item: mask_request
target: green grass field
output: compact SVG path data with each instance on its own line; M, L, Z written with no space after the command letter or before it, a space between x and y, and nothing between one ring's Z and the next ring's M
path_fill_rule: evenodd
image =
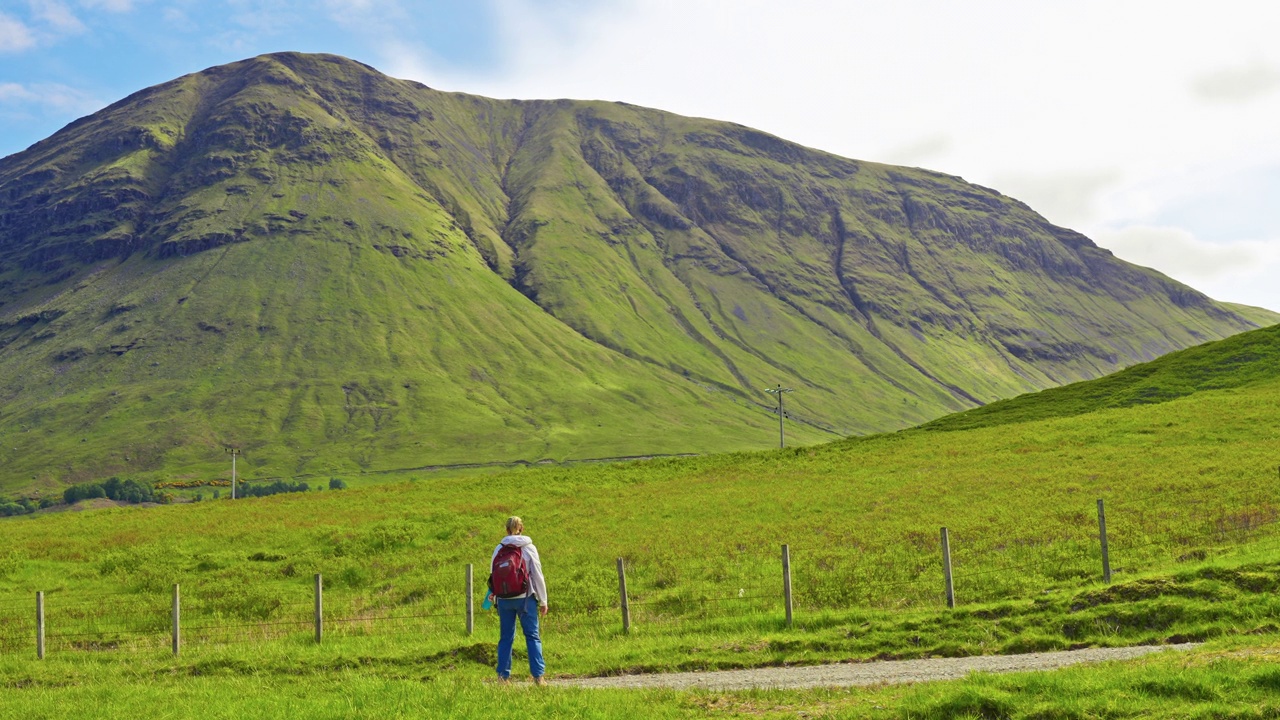
M764 717L983 718L1267 718L1280 712L1280 646L1274 636L1221 639L1189 653L1160 654L1139 660L1041 673L972 676L966 680L897 687L789 691L763 690L743 692L534 688L522 682L504 688L487 681L488 667L460 653L426 651L427 642L352 641L318 648L303 641L201 649L176 660L163 651L75 653L52 656L45 661L0 657L4 694L0 718L125 718L144 713L149 717L255 718L466 717L501 715L515 705L531 717L614 718Z
M1035 395L1010 404L1033 417L1006 421L996 407L953 419L959 430L921 429L785 451L414 479L356 488L249 500L42 514L4 520L0 583L5 711L36 718L71 708L85 716L115 717L155 708L161 717L213 716L461 716L496 712L511 691L486 685L497 631L492 617L481 613L474 637L463 633L465 563L483 567L507 514L522 514L544 557L553 608L544 633L552 676L1020 652L1085 646L1210 641L1190 656L1157 657L1121 666L877 690L742 693L592 692L557 689L529 696L541 716L630 717L640 701L650 717L736 716L1033 717L1271 717L1277 712L1275 648L1280 639L1280 535L1277 530L1280 382L1268 358L1279 334L1272 329L1168 358L1142 374L1164 402L1123 402L1133 384L1117 384L1109 399L1086 385L1061 390L1094 399L1087 413L1035 410ZM187 648L178 659L167 654L169 592L181 582ZM780 544L791 545L796 595L796 626L782 622ZM938 531L950 528L958 608L943 607ZM327 636L318 648L311 638L312 576L326 577ZM1105 498L1114 584L1101 583L1095 499ZM33 594L46 591L50 657L34 661ZM1251 346L1233 381L1197 380L1181 368L1217 365ZM615 561L626 559L634 632L620 633Z

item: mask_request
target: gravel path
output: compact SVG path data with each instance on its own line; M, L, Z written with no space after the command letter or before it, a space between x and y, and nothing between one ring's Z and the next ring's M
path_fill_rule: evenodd
M556 680L556 686L631 688L699 688L721 690L736 690L756 688L792 688L837 687L921 682L962 678L973 672L998 673L1057 669L1075 664L1130 659L1165 650L1186 650L1196 647L1197 643L1175 645L1085 649L1015 655L925 659L919 660L829 664L817 666L777 667L723 671L670 673Z

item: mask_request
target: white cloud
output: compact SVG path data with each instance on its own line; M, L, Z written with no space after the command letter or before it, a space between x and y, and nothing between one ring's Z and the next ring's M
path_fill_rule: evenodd
M162 10L161 16L165 24L169 26L170 28L184 32L190 32L198 29L198 25L181 9L174 7L167 7Z
M135 7L135 0L80 0L80 5L88 9L95 10L100 9L105 10L110 12L121 13L131 12Z
M892 164L911 166L922 166L945 156L954 147L954 140L947 133L937 133L919 139L915 141L889 150L883 157L883 161Z
M408 22L410 15L404 4L399 0L324 0L323 4L332 20L345 29L375 38L385 57L390 53L385 44L406 44L401 38L403 28L411 27L412 23ZM424 47L419 52L426 52Z
M1167 274L1190 283L1216 281L1228 277L1247 277L1262 273L1280 261L1280 243L1273 241L1245 240L1213 244L1199 239L1182 228L1135 225L1116 230L1096 233L1095 240L1118 256L1135 263L1160 269Z
M1215 102L1245 102L1280 89L1280 70L1260 61L1255 61L1249 65L1225 69L1199 76L1193 82L1191 86L1194 93L1204 100Z
M75 15L68 6L58 0L29 0L33 17L39 21L55 35L71 35L85 32L87 28Z
M385 9L390 6L398 8L399 4L393 0L324 0L324 4L335 18L352 18L358 15L367 15L377 10Z
M424 78L431 78L435 76L435 64L431 56L425 49L413 44L397 40L389 39L382 43L381 51L386 61L386 72L395 77L415 79L425 82Z
M1117 256L1136 264L1154 268L1217 299L1280 309L1275 300L1275 278L1280 276L1280 239L1266 240L1242 240L1219 243L1203 241L1182 228L1135 225L1116 230L1096 232L1094 237L1100 245L1112 250Z
M16 83L0 83L0 103L6 103L14 101L27 101L31 96L30 91L23 85Z
M5 82L7 83L0 83L0 102L21 101L28 101L35 97L34 93L24 85L19 83Z
M87 28L67 4L59 0L27 0L27 17L21 19L0 11L0 52L19 52L31 49L39 45L47 45L61 38L86 32Z
M0 12L0 52L22 52L35 46L35 38L31 30L23 22L4 13Z
M1050 174L1009 174L997 175L994 179L994 186L1002 192L1024 202L1055 224L1070 227L1079 227L1096 219L1099 211L1098 204L1103 193L1120 179L1120 173L1116 168L1090 171L1069 171Z
M69 86L53 83L40 83L28 85L16 83L0 83L0 109L10 114L35 110L60 114L79 116L99 109L105 105L93 95Z

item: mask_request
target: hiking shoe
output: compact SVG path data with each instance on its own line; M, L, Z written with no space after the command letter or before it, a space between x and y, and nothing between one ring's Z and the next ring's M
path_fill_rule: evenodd
M542 676L537 677L533 678L533 684L537 686L546 686L550 683Z

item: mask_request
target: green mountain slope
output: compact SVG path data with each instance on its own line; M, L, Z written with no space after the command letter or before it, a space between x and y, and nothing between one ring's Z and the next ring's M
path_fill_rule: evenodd
M435 91L333 56L278 54L218 67L136 93L0 164L0 485L56 484L112 473L209 472L226 444L246 447L250 474L270 476L473 462L579 458L766 447L776 421L761 387L786 383L796 442L899 428L1003 397L1104 374L1138 361L1254 327L1258 321L1151 271L1123 263L1078 234L1052 225L1013 199L941 174L853 161L810 150L743 127L613 103L497 100Z
M929 430L959 430L1081 415L1101 410L1161 403L1204 391L1243 388L1280 380L1280 325L1273 326L1184 350L1092 381L1085 381L1001 401L933 421L922 426Z
M1235 303L1225 302L1221 304L1242 317L1255 323L1262 327L1270 326L1280 322L1280 314L1267 309Z

